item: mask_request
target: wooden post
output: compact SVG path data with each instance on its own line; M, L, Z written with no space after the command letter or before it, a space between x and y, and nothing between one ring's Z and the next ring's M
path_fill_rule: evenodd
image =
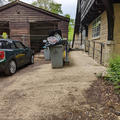
M90 55L90 41L87 42L89 42L88 49L88 55Z
M85 53L86 51L86 39L85 41Z
M95 57L95 42L94 40L93 49L93 60Z
M102 64L103 54L103 43L101 43L101 51L100 60L100 64Z

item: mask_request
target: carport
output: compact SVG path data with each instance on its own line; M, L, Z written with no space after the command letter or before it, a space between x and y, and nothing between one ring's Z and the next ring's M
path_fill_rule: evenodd
M0 21L0 34L1 36L3 32L5 32L9 35L8 36L10 35L9 26L9 22Z
M25 44L35 50L35 52L39 52L43 43L43 40L48 36L51 31L58 29L62 31L63 37L64 38L68 38L68 31L69 19L63 16L56 14L50 12L37 7L31 5L20 1L18 0L15 1L1 7L0 8L0 16L3 16L1 17L0 18L0 34L1 36L3 32L6 32L9 36L9 38L22 41Z

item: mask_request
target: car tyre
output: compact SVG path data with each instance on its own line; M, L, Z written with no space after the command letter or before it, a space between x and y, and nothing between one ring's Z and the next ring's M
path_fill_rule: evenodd
M30 64L34 64L34 55L32 55L30 59Z
M17 66L15 61L13 60L11 60L8 64L7 68L5 72L5 74L9 76L15 74L17 70Z

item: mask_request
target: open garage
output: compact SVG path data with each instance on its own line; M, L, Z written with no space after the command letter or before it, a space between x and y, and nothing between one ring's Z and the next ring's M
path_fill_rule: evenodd
M0 36L4 33L2 32L6 32L8 35L8 37L10 33L9 30L9 22L0 21Z
M33 49L37 52L39 52L41 47L43 46L43 40L46 39L51 31L59 29L58 28L58 27L57 23L49 22L45 22L47 21L43 22L30 23L30 40L31 48Z
M52 13L37 7L31 5L20 1L15 1L13 2L8 4L1 7L0 8L0 16L2 16L0 19L0 34L1 36L3 32L6 32L11 39L18 40L22 41L25 45L29 46L37 52L39 52L43 44L43 40L46 39L50 32L58 29L62 31L63 37L64 38L68 39L68 31L69 19L63 16Z

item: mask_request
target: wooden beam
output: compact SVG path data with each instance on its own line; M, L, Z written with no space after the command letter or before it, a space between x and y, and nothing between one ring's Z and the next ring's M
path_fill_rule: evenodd
M9 27L1 27L0 25L0 30L8 29L9 31Z
M108 24L108 40L113 40L114 28L114 10L112 0L102 0L107 12Z

